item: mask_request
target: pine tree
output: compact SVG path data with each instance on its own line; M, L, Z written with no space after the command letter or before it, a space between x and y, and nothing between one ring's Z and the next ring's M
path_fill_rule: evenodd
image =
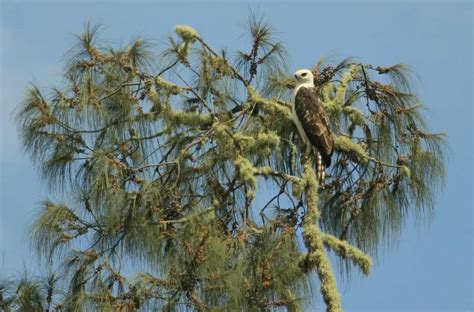
M57 267L63 281L61 291L53 295L49 306L61 310L126 311L156 309L162 310L235 311L285 310L300 311L309 297L312 272L316 272L327 311L341 311L340 297L329 255L333 251L344 268L356 267L368 275L379 245L395 240L409 212L427 216L432 208L435 194L444 181L443 134L429 132L422 115L422 107L410 86L410 70L406 65L374 66L347 59L336 65L321 61L313 67L317 89L323 105L330 116L335 144L335 154L323 188L319 188L312 159L304 157L290 111L290 95L294 82L285 63L285 48L275 37L274 30L261 19L252 17L249 23L250 47L231 56L226 50L217 51L192 27L181 25L176 27L165 51L157 55L144 39L136 39L123 49L107 46L98 37L98 27L88 25L69 53L62 86L46 93L37 86L31 86L17 115L22 141L57 200L45 200L31 230L33 243L43 260Z

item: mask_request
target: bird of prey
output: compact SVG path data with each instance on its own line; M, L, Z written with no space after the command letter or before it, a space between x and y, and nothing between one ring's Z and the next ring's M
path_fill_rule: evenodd
M325 168L329 167L331 163L331 158L333 151L334 143L331 134L328 117L323 108L319 100L314 83L314 77L311 71L306 69L302 69L295 72L296 86L293 91L293 99L292 113L293 119L296 125L301 138L306 148L305 156L309 156L314 148L316 149L317 165L317 177L321 184L324 185L325 172Z

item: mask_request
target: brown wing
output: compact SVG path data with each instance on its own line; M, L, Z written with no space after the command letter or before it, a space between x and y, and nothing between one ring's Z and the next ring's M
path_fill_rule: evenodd
M309 140L317 149L320 152L326 167L330 167L334 144L331 135L328 116L325 112L318 98L314 89L303 87L301 87L298 91L295 98L295 112Z

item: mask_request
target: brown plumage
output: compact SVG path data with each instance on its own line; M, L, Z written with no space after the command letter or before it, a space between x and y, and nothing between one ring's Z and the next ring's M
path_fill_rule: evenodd
M334 143L331 134L328 117L317 96L314 88L302 86L298 90L295 96L295 100L294 105L295 113L307 138L310 142L318 151L324 163L325 167L329 167L331 163L331 159L333 152Z

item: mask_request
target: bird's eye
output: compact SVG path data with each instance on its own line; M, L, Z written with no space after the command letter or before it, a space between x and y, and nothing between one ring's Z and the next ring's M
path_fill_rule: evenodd
M302 77L304 77L308 74L306 73L304 73L303 72Z

